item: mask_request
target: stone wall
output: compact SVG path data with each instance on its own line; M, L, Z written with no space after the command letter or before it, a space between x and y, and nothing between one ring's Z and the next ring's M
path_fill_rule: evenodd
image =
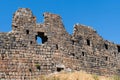
M44 18L44 22L42 23L36 23L36 18L32 13L30 9L26 8L19 8L15 13L13 17L12 26L12 31L5 33L1 32L0 35L0 79L13 80L30 80L40 75L49 74L57 71L66 70L74 71L75 70L79 71L80 70L84 70L91 73L95 73L101 75L110 75L115 74L120 75L120 45L118 45L103 39L101 36L99 36L95 30L87 26L76 24L74 27L74 31L72 35L68 34L65 29L60 16L56 15L57 14L45 13L43 14ZM36 39L41 38L41 44L38 43Z

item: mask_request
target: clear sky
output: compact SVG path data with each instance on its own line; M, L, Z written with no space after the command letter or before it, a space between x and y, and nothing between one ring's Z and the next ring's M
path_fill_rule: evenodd
M37 17L37 22L43 22L43 16L42 16L44 12L49 12L53 13L58 14L62 17L63 22L68 33L69 32L71 35L73 31L73 25L77 23L78 23L93 27L99 34L100 35L106 40L108 40L112 42L120 44L120 0L0 0L0 32L7 32L11 30L12 17L14 12L19 8L30 8L35 16Z

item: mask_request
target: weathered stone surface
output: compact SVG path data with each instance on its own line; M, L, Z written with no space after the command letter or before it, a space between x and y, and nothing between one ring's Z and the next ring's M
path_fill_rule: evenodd
M0 33L0 79L13 80L30 80L41 74L47 74L63 70L64 67L67 71L69 69L70 71L75 70L84 70L91 73L95 73L101 75L108 75L115 74L120 75L120 45L115 44L103 39L103 38L98 35L96 31L89 27L84 25L76 24L74 27L74 31L72 35L68 34L65 29L60 17L59 15L48 13L44 13L44 23L36 23L36 18L29 9L25 8L20 8L20 9L16 11L13 17L12 26L12 31L11 31L7 33ZM37 37L40 37L42 40L42 44L38 44L37 41Z

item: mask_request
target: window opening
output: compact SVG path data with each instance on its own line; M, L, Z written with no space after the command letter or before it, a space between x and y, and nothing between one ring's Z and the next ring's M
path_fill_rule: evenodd
M29 69L29 72L32 72L32 69Z
M38 44L43 44L48 41L47 35L46 37L44 34L44 32L38 32L36 36L36 40Z
M106 44L104 44L106 50L107 48L108 50L108 45Z
M105 60L108 61L108 57L105 57Z
M90 41L91 40L87 39L87 45L90 46Z
M30 45L31 44L34 42L30 41Z
M29 34L29 30L26 30L26 34Z
M56 48L58 51L58 44L56 44Z
M73 39L72 41L72 45L74 45L75 41Z
M118 52L120 52L120 46L118 45L117 44Z
M14 26L16 28L19 26Z
M40 71L41 70L41 66L38 64L35 65L38 70Z
M57 72L62 72L60 71L64 70L64 68L58 67L57 68Z
M85 56L85 54L86 53L82 52L82 56Z
M75 54L73 53L70 54L73 56L75 56Z

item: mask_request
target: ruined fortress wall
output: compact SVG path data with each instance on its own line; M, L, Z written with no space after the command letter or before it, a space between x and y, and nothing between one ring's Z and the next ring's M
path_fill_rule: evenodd
M115 74L120 75L120 45L115 44L103 39L101 36L99 36L95 30L87 26L82 25L78 24L75 25L74 28L73 34L71 35L67 33L61 20L61 17L55 14L47 13L43 14L44 18L44 22L42 23L36 23L36 18L29 9L25 8L19 8L15 13L13 17L12 26L12 31L5 33L1 32L0 35L0 79L13 80L11 79L24 80L30 80L42 74L49 74L58 71L58 72L62 70L71 71L78 70L76 71L83 70L84 70L91 73L95 73L101 75L110 75ZM41 44L38 43L36 39L41 38L42 42Z

